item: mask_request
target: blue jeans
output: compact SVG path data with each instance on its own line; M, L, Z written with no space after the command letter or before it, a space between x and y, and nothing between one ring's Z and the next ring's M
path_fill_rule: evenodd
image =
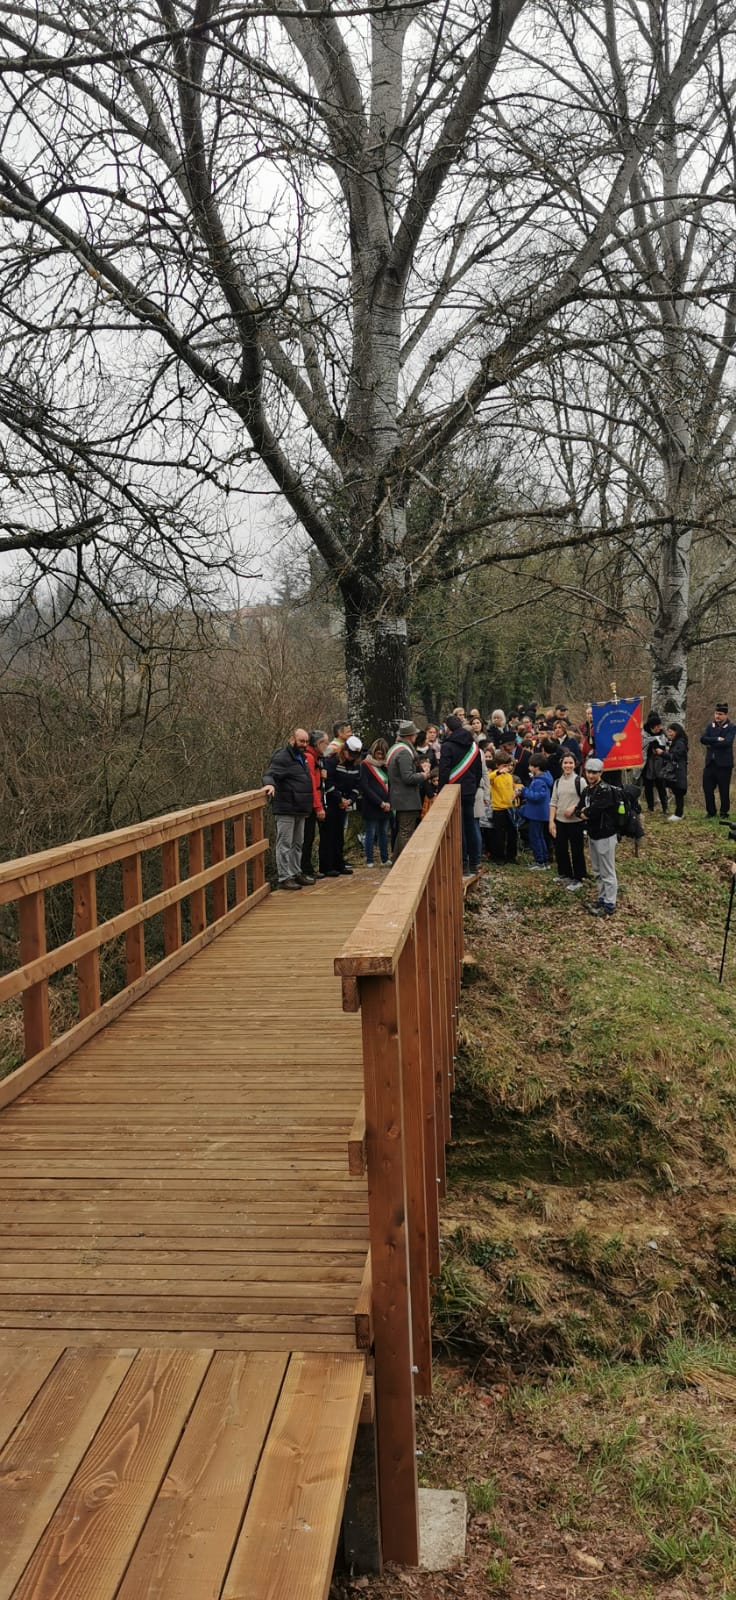
M365 857L368 865L374 865L374 847L377 840L381 860L385 865L389 859L388 836L388 813L384 813L378 819L369 819L365 821L364 844Z
M546 835L547 824L543 821L529 819L528 824L528 831L529 843L536 863L542 865L548 865L548 855Z
M462 838L463 866L464 870L477 871L482 857L482 843L480 821L474 816L475 796L463 797L461 801L462 819Z

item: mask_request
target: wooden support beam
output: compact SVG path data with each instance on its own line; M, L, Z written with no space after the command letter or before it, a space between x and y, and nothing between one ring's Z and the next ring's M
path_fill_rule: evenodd
M439 870L436 859L428 883L426 900L428 923L429 976L429 996L431 1005L433 1042L432 1051L432 1070L434 1089L436 1160L438 1200L446 1196L446 1161L447 1119L445 1103L444 1043L445 1037L445 992L442 982L439 962L438 909L438 890Z
M51 1039L50 1025L48 983L47 979L41 979L24 992L23 999L25 1054L26 1061L48 1047ZM20 960L23 965L46 955L45 897L42 889L19 898L18 905Z
M250 812L250 834L251 844L261 843L265 837L264 814L263 803L260 807ZM263 887L265 880L265 860L263 854L254 858L252 865L252 891L254 892Z
M212 865L223 863L226 859L226 848L225 827L224 820L211 823L211 853ZM216 922L227 913L227 877L223 875L215 879L212 886L213 900L213 918Z
M364 1102L362 1101L353 1121L348 1138L348 1169L351 1176L362 1177L366 1170L366 1133L365 1110Z
M134 984L146 971L144 924L142 922L127 931L125 935L126 955L126 986ZM122 869L123 905L126 910L132 910L141 905L143 898L142 871L141 854L134 854L123 860Z
M410 1306L403 1126L404 1120L398 987L394 976L360 979L366 1106L366 1130L374 1324L378 1468L382 1540L385 1558L406 1565L418 1564L419 1538L412 1342Z
M428 895L425 895L417 912L416 927L416 951L418 979L422 998L419 1010L420 1048L424 1137L424 1153L428 1268L431 1276L438 1276L440 1269L439 1234L439 1196L434 1064L434 1044L435 1010L432 993L432 951L430 933Z
M235 854L246 848L246 829L245 814L233 819L233 845ZM241 903L247 896L247 864L235 868L234 878L235 882L235 903Z
M193 938L203 932L207 925L206 904L206 893L204 887L192 891L189 896L190 916L190 933ZM200 827L188 835L188 875L191 879L204 873L204 831Z
M83 1019L99 1009L101 1001L99 948L81 957L77 963L77 982L79 1018ZM96 876L94 870L77 875L73 883L74 921L74 936L80 936L97 927L97 909Z
M163 911L164 943L164 952L168 956L181 947L182 939L181 916L181 902L177 900ZM162 844L162 886L164 891L175 888L180 881L179 842L176 838Z
M406 1181L407 1222L410 1286L410 1303L415 1394L428 1395L432 1393L432 1351L426 1201L423 1088L420 1011L422 990L418 977L416 933L412 931L400 955L398 970L403 1108L404 1158Z

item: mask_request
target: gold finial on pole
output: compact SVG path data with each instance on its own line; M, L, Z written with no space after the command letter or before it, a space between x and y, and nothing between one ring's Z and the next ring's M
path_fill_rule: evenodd
M614 703L618 703L618 699L616 685L616 681L611 681L610 686L612 691L612 695Z

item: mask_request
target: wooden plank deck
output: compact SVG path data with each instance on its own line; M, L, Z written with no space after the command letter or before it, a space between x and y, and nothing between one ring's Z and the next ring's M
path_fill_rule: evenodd
M204 1349L72 1349L60 1344L22 1359L19 1350L0 1352L0 1448L0 1600L306 1600L323 1600L329 1584L363 1393L365 1360L356 1353L290 1355ZM20 1375L20 1390L6 1384L9 1368Z
M0 1345L45 1339L50 1347L94 1345L246 1351L355 1351L357 1309L368 1245L366 1181L348 1171L348 1140L363 1092L360 1017L342 1011L340 983L333 975L334 955L370 901L379 874L362 873L292 895L273 895L0 1113Z

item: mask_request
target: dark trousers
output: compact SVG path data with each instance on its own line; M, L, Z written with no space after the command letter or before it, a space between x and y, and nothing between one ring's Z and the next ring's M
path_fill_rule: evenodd
M717 790L720 798L720 813L722 817L728 816L730 808L730 784L733 767L720 768L713 765L705 766L703 774L703 788L707 813L711 816L716 816L716 805L715 796Z
M344 866L345 812L339 808L338 810L327 810L325 820L320 827L319 858L319 870L324 874L333 871L341 872Z
M313 875L312 855L316 833L317 821L316 814L313 810L305 819L304 837L301 860L301 872L305 875Z
M584 846L584 830L581 823L567 823L556 820L556 833L554 841L556 864L559 875L578 881L585 879L587 873Z
M676 787L672 785L668 785L672 792L675 803L675 815L681 818L684 814L684 806L686 790Z
M479 821L475 816L475 796L461 796L463 867L476 872L481 860L481 842Z
M492 825L490 832L490 853L493 860L497 862L515 862L517 857L517 846L518 840L517 829L512 819L510 809L494 810Z
M397 811L395 815L397 825L393 843L392 860L396 861L421 821L421 811Z
M650 812L655 809L654 793L656 789L663 811L667 811L668 805L666 787L662 780L648 779L644 778L643 783L647 806Z

